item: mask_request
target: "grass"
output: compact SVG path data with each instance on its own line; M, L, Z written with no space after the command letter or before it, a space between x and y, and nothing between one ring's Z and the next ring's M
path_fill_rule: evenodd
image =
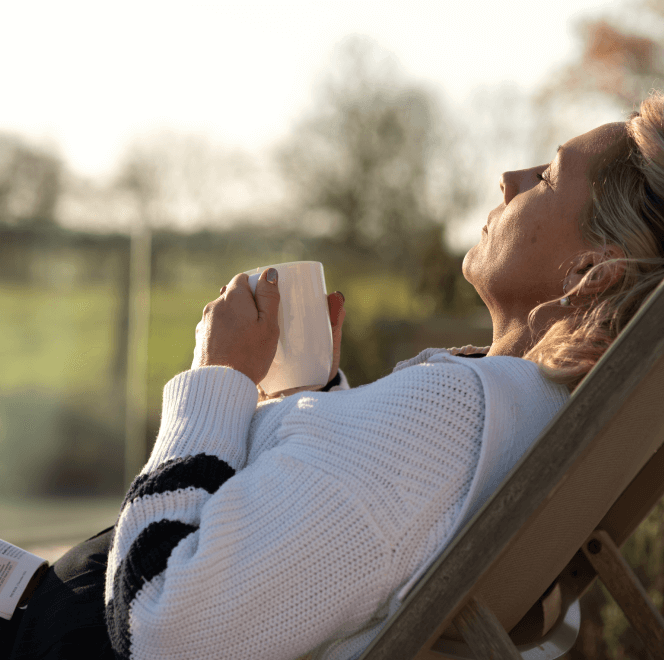
M28 498L0 498L0 538L27 549L34 545L64 540L74 543L81 541L114 524L117 518L123 497L66 499Z
M85 394L98 384L98 374L108 371L114 343L114 320L117 314L118 302L111 291L102 287L88 287L65 292L54 292L36 288L3 285L0 289L0 333L3 339L0 351L3 368L0 378L0 387L3 392L17 390L37 384L41 387L59 391L66 390L74 394Z

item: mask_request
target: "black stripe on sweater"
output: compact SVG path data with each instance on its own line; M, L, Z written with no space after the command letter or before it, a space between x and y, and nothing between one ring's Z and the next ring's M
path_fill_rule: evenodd
M129 613L134 599L143 586L166 569L167 562L173 550L185 537L198 530L199 527L181 522L164 519L150 524L140 533L132 544L126 556L119 565L114 578L113 600L106 605L106 623L114 650L119 658L129 658L131 650L131 642L129 630Z
M203 489L211 494L215 493L224 482L235 474L235 470L224 461L214 456L205 454L196 455L173 459L163 463L153 472L137 476L130 487L122 505L121 511L125 509L126 504L139 497L193 487Z

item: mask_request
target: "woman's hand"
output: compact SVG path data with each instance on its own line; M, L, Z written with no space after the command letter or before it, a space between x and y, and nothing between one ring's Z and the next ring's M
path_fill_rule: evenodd
M279 337L278 312L280 299L276 269L269 269L262 273L257 283L255 299L248 284L248 275L243 273L235 276L228 285L221 288L220 297L205 306L202 319L196 329L196 345L192 368L215 365L230 367L246 375L257 385L266 375L275 356ZM274 275L274 283L268 280Z
M344 306L345 298L342 293L337 291L327 296L333 339L333 358L330 373L328 378L328 382L332 380L337 374L340 362L340 357L342 333L342 328L346 313ZM300 388L296 388L268 395L258 386L260 396L258 401L264 401L282 396L286 396L311 389L306 387Z

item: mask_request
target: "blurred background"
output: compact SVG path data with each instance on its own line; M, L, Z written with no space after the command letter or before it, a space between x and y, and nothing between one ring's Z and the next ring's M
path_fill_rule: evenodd
M463 255L478 240L489 211L500 203L500 172L549 162L561 143L600 124L623 119L653 87L664 88L664 1L557 0L549 3L401 0L305 1L37 2L3 3L3 37L0 43L0 244L0 537L54 560L69 547L114 523L128 482L146 460L158 431L162 389L169 378L191 366L195 328L205 304L237 273L262 265L291 260L316 260L324 263L328 292L343 291L347 308L341 364L353 387L372 381L424 348L490 344L490 320L482 302L460 274ZM570 658L649 658L604 587L596 584L583 600L584 625ZM622 550L659 608L664 590L662 506L658 506Z

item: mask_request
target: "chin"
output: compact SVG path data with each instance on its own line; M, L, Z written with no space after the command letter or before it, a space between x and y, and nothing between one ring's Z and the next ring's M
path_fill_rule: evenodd
M462 273L465 279L471 284L473 284L472 273L472 263L473 259L472 254L477 246L474 246L469 249L464 258L462 264Z

